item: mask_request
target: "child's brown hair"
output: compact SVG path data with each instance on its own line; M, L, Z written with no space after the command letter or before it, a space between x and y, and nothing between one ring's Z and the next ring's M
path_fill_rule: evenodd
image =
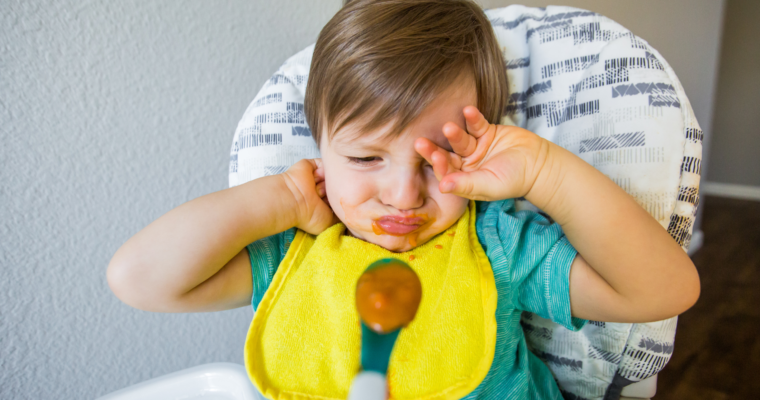
M451 85L462 72L470 72L474 78L477 92L477 107L490 123L499 123L508 95L506 69L500 48L490 23L480 6L469 0L347 0L341 10L328 22L319 35L313 55L305 96L305 111L307 121L318 146L326 128L329 139L344 126L354 121L362 121L362 130L371 131L394 121L391 135L399 134L442 92Z

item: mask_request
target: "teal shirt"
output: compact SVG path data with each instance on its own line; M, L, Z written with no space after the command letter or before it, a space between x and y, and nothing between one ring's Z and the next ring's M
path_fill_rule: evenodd
M528 311L573 330L579 330L587 321L571 317L569 291L569 270L577 252L565 237L559 225L532 211L515 211L513 199L494 202L477 202L476 230L479 241L488 256L494 275L498 297L496 313L497 328L494 360L486 377L465 399L562 399L559 389L550 371L537 356L529 351L520 322L522 311ZM296 229L292 229L252 243L248 247L252 268L253 287L252 306L256 309L295 235Z

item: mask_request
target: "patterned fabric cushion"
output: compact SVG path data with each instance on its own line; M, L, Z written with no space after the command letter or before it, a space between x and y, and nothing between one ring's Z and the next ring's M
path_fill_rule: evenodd
M654 48L614 21L593 12L567 7L532 8L514 5L486 11L501 45L507 65L511 97L501 123L521 126L570 150L604 173L635 198L670 234L686 250L689 244L698 200L702 134L685 93L673 70ZM566 398L617 399L623 387L656 374L671 358L677 318L643 324L592 322L576 333L534 315L525 312L522 323L531 350L545 361L554 374ZM234 186L259 177L282 172L299 159L320 157L303 114L303 101L314 44L287 60L261 90L246 111L235 132L230 159L229 183Z

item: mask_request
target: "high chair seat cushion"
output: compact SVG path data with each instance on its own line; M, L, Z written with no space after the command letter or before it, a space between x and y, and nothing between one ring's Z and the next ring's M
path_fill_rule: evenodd
M663 57L645 41L610 19L593 12L567 7L532 8L514 5L486 11L502 49L509 79L510 99L501 123L521 126L568 149L604 173L636 199L671 235L684 249L688 249L698 199L702 133L678 78ZM566 397L589 399L617 399L623 387L655 375L670 360L677 318L646 324L591 322L577 333L526 312L523 316L524 333L531 348L550 368ZM299 159L320 157L305 119L303 103L314 44L287 60L265 84L246 111L235 132L230 157L229 184L233 186L264 176L282 172Z

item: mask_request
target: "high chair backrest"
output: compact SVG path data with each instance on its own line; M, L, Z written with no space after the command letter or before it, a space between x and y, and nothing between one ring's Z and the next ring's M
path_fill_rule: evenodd
M702 134L679 80L664 58L645 41L610 19L589 11L566 7L532 8L515 5L486 11L502 48L507 67L511 97L501 123L521 126L568 149L604 173L636 199L686 251L689 245L698 200ZM672 353L677 318L643 324L592 322L576 333L535 315L523 313L522 324L529 346L550 368L567 398L617 399L623 387L655 375L668 361ZM234 186L256 178L282 172L299 159L320 157L305 120L303 102L313 49L312 45L288 59L265 84L246 111L235 132L230 158L229 183Z

